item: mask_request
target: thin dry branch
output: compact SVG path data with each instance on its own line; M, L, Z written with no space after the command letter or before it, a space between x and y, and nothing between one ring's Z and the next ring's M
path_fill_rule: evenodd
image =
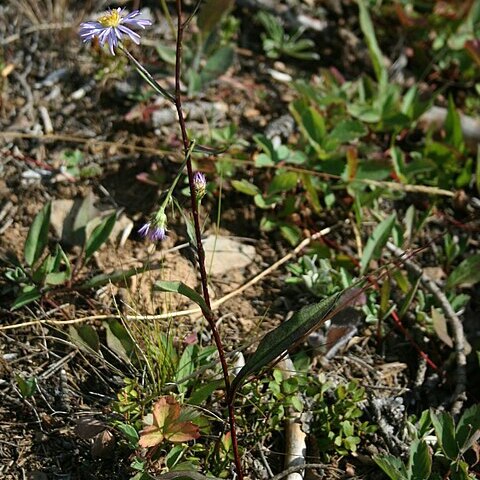
M0 326L0 331L5 330L11 330L33 325L45 324L56 325L64 325L80 323L95 320L103 320L115 318L131 321L140 320L155 320L168 319L202 313L200 307L195 307L190 309L185 310L154 315L132 315L108 314L92 315L74 319L66 320L41 319L10 325ZM293 250L261 272L243 285L217 300L211 302L212 311L216 309L229 300L237 296L264 278L284 264L296 256L312 242L331 232L336 227L328 227L305 239Z
M390 242L388 242L387 247L391 252L399 258L406 269L416 276L420 277L422 283L425 287L434 297L443 311L449 323L452 330L456 360L455 390L451 398L452 403L451 412L454 416L461 412L463 404L466 399L466 368L465 337L462 322L453 309L447 298L438 285L426 275L421 268L410 260L407 253Z
M180 160L182 157L177 152L170 150L138 146L128 142L124 143L105 141L65 134L36 134L13 131L0 132L0 137L15 139L15 138L48 140L69 142L89 145L93 145L109 147L114 146L119 149L155 155L167 155L176 157ZM361 183L390 190L401 191L409 193L417 193L450 197L455 197L455 192L453 191L425 185L408 185L394 182L365 179L355 179L355 183ZM284 170L302 173L322 178L336 180L341 180L341 176L306 169L289 165L277 165L269 168L281 168ZM230 155L222 155L222 160L238 164L255 166L255 161L242 158L237 158ZM215 161L215 158L206 157L207 161Z

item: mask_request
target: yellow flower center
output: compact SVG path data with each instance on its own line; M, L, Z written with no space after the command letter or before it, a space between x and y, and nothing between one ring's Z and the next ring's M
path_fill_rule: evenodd
M101 17L98 20L100 24L105 27L115 27L119 25L120 23L121 17L118 11L116 10L112 10L107 13Z

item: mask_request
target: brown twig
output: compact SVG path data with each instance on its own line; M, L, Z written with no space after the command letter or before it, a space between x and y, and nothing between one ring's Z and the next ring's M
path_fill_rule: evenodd
M390 242L387 242L387 248L400 259L405 268L413 274L420 277L422 283L425 287L434 297L443 311L449 323L452 330L456 360L457 365L455 379L456 383L454 392L451 398L452 403L451 412L454 416L461 412L463 404L466 399L466 366L465 339L463 327L462 323L457 314L456 314L447 298L438 285L432 280L425 275L421 268L406 257L407 253Z
M155 155L170 155L178 157L178 153L172 150L138 146L131 143L123 143L97 140L73 135L49 134L37 134L14 131L0 132L0 137L11 138L36 139L61 141L109 147L114 146L119 149ZM367 179L354 179L355 183L360 183L391 190L413 193L451 197L455 196L456 192L426 185L407 185L400 183ZM341 176L294 166L279 164L269 168L279 169L301 173L327 179L338 180L342 180ZM238 164L245 165L255 166L255 161L230 155L223 155L222 160Z
M11 330L33 325L43 324L64 325L79 323L95 320L103 320L115 318L131 321L140 320L157 320L174 318L202 313L199 307L189 309L154 315L134 315L108 314L92 315L70 320L57 320L41 319L10 325L0 326L0 331L5 330ZM303 240L296 248L236 289L217 300L211 302L210 307L212 311L216 309L229 300L237 296L264 278L297 255L303 250L312 242L331 232L334 227L328 227Z

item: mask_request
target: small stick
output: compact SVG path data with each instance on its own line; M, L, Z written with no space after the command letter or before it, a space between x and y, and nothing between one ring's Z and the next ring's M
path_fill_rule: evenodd
M33 325L43 324L62 325L74 324L92 320L119 319L123 319L132 321L139 320L157 320L168 319L202 313L200 307L195 307L190 309L154 315L132 315L108 314L92 315L74 319L66 320L57 320L41 319L9 325L0 326L0 331L5 330L11 330ZM242 293L297 255L303 250L312 242L331 232L335 227L328 227L303 240L296 248L258 274L241 286L217 300L211 301L211 309L215 310L224 303Z

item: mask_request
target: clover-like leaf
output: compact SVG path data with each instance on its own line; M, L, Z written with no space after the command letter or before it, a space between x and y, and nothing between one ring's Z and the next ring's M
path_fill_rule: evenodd
M144 421L147 425L140 433L139 445L144 448L159 446L163 441L178 442L184 442L196 439L200 436L199 427L190 421L189 412L181 407L174 397L170 396L163 396L154 405L152 414L145 416Z

